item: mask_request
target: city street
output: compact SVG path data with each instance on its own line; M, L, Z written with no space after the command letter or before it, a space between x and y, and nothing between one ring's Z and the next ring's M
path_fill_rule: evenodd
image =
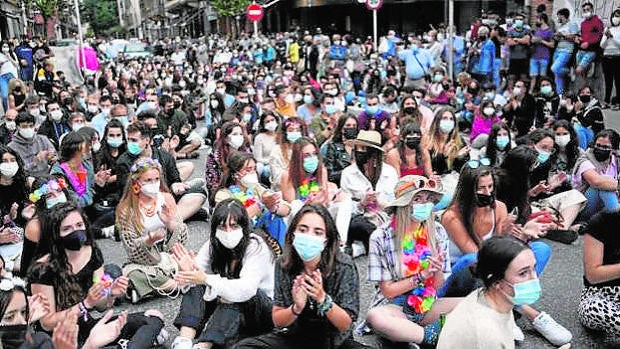
M553 248L553 256L541 278L543 291L541 299L536 305L538 309L548 313L573 333L572 348L620 348L620 343L614 343L599 334L586 331L579 323L577 317L577 306L582 286L582 237L572 245L566 245L554 242L549 242ZM178 311L180 299L157 298L144 301L130 308L134 311L143 310L154 308L163 312L166 317L166 327L170 334L169 345L177 334L177 330L171 325ZM366 277L367 257L360 257L355 260L362 280L360 293L361 301L361 311L360 318L362 320L375 291L374 286L364 281ZM107 262L122 264L126 261L126 255L119 242L111 240L98 240L98 244L102 250ZM537 333L528 322L522 319L518 321L527 338L518 348L555 348ZM197 251L208 237L208 222L191 222L188 247ZM607 126L620 130L620 112L606 111L606 118ZM193 161L197 167L193 176L203 176L204 170L205 155L204 150L200 158ZM365 336L358 339L374 347L379 347L374 336ZM129 306L128 301L117 308L124 309Z

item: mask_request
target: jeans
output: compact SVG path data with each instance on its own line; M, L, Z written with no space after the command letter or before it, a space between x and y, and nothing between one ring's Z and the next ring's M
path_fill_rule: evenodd
M502 65L502 59L500 58L496 58L495 60L494 58L493 73L493 81L497 89L499 90L501 83L501 78L500 73Z
M142 313L134 313L128 315L126 324L122 329L120 334L114 342L118 344L123 342L126 343L126 348L131 349L143 349L152 348L160 332L164 326L163 320L158 317L152 316L146 316ZM78 318L79 332L79 342L83 343L99 320L89 317L85 322L81 316ZM116 318L115 315L112 320Z
M596 57L596 53L595 52L579 50L576 55L576 62L577 66L580 66L585 69L586 68L593 62Z
M563 94L565 86L565 80L569 72L568 64L570 60L572 52L568 51L559 49L555 51L553 58L553 62L551 67L551 71L553 72L555 77L556 91L559 95Z
M618 195L616 191L607 191L590 187L585 191L584 195L586 196L587 200L586 206L582 212L583 217L590 217L598 212L602 210L608 211L614 211L620 208L620 204L618 199Z
M594 138L594 134L593 130L587 127L585 127L579 123L575 122L573 125L573 127L578 137L579 143L580 148L584 150L588 149L588 145Z
M12 73L7 73L0 76L0 95L2 99L2 103L3 109L6 112L8 108L9 82L11 79L15 78Z
M546 76L547 74L548 63L548 59L536 59L532 58L531 60L530 58L530 75L531 77L542 76Z
M263 291L258 290L256 295L244 303L224 303L217 300L207 301L203 299L206 286L193 286L183 297L179 313L173 324L178 328L187 327L195 329L200 336L197 341L210 343L221 346L230 347L241 338L259 335L269 331L273 328L272 313L272 302Z
M471 273L468 267L477 261L477 253L471 253L460 256L452 266L452 273L444 283L443 287L438 292L438 296L443 297L460 297L465 296L478 287L478 281ZM536 262L535 268L538 275L541 275L550 259L552 250L549 244L539 240L528 243L535 256Z

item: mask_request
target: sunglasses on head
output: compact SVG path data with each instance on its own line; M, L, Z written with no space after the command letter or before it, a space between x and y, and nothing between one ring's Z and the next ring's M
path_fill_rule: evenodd
M481 165L484 166L490 166L491 162L489 158L485 157L478 159L473 159L468 161L467 164L471 169L476 169L480 167Z

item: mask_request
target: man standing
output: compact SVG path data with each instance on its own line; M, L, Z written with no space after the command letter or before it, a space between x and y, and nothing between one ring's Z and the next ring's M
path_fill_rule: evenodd
M436 64L436 63L426 49L421 48L421 42L419 38L413 38L412 43L412 48L410 49L403 50L398 53L398 57L405 62L407 78L405 83L405 87L414 88L425 88L426 83L425 78Z
M591 2L587 2L582 5L583 15L584 19L581 24L581 36L576 38L575 42L579 45L579 49L576 55L576 66L575 73L582 76L592 62L595 60L597 51L600 50L600 43L602 39L604 31L604 25L600 18L593 13L593 6Z
M28 37L24 35L21 44L15 48L15 52L18 58L20 67L20 79L26 82L33 80L33 51L30 45L30 41Z

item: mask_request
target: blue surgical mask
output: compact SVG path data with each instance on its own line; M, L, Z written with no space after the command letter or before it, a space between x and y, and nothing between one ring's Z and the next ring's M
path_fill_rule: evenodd
M66 195L63 193L61 193L61 194L55 197L50 197L46 199L46 206L49 210L50 209L56 205L59 204L67 202Z
M291 143L293 143L302 137L301 132L297 131L292 131L294 132L287 132L286 136L288 141Z
M500 149L505 149L506 147L510 142L510 140L508 136L498 136L496 139L496 144L499 150Z
M551 154L550 152L539 149L536 146L535 148L538 153L537 159L540 164L543 164L550 158Z
M331 115L335 113L336 112L336 108L335 105L331 104L329 104L324 106L324 110L326 114Z
M313 96L308 95L304 95L303 100L305 104L311 104L315 101L314 100Z
M410 210L412 219L418 222L422 222L427 220L430 218L434 208L434 204L431 202L420 204L412 204Z
M136 156L142 153L143 149L140 146L138 142L128 142L127 145L127 151L132 155Z
M366 109L366 113L373 116L378 114L379 110L379 106L377 105L373 105L375 106L367 106Z
M311 174L315 173L318 167L319 163L319 161L318 156L315 155L310 157L303 159L303 167L306 172Z
M115 137L117 138L108 137L107 140L107 144L112 148L118 148L123 144L123 140L122 137Z
M547 86L543 86L540 88L540 92L544 95L550 95L552 92L552 87L549 85L545 85Z
M300 257L304 262L309 262L319 257L324 249L325 245L325 239L321 237L309 234L299 232L295 232L294 235L293 246Z
M435 74L433 77L433 81L436 82L441 82L443 78L443 75L441 74Z
M439 127L442 133L443 132L445 134L451 133L455 126L455 124L454 120L442 119L444 120L440 120Z
M514 296L506 295L510 301L514 304L519 306L523 305L527 305L535 303L539 298L541 294L541 288L540 283L538 277L533 279L514 284L509 283L508 281L503 280L512 287L514 292Z

